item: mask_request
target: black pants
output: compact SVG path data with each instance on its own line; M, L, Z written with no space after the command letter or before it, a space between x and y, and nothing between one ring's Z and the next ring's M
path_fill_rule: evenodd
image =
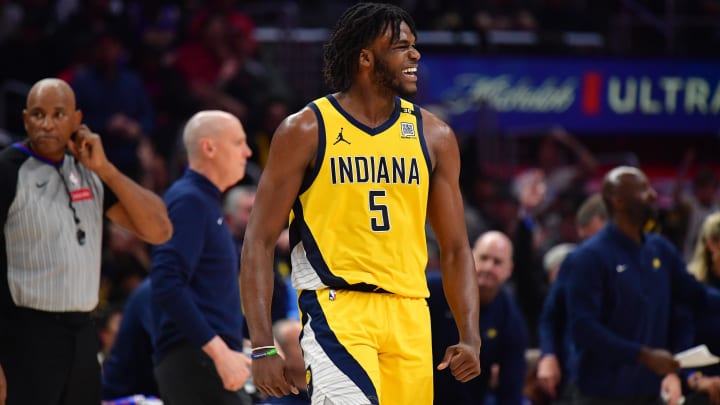
M154 370L161 397L165 405L246 405L251 404L250 398L244 391L232 392L226 390L211 358L200 349L187 345L179 345L166 354Z
M8 384L7 405L99 405L101 397L100 368L97 357L98 346L94 325L88 313L54 313L20 308L12 321L0 348L0 360L5 371Z

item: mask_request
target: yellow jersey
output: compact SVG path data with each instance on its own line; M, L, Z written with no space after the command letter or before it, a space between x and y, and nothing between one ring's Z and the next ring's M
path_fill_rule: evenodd
M309 104L316 115L319 133L318 150L314 170L307 173L290 215L290 230L293 286L298 289L317 290L323 288L389 292L403 296L420 298L429 296L425 276L427 253L425 227L430 177L432 168L424 136L420 107L400 98L396 98L395 109L388 121L373 129L353 119L330 94Z

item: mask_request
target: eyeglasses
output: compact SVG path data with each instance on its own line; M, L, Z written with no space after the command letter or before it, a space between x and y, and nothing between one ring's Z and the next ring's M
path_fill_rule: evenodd
M68 186L65 178L59 166L55 166L58 173L62 181L63 185L68 197L68 205L73 214L73 218L77 228L76 237L79 245L83 246L86 241L86 233L82 228L80 219L77 214L77 212L73 204L73 198Z

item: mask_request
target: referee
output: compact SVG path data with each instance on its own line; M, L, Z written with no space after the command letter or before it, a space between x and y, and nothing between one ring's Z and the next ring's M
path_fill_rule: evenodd
M170 239L172 227L162 200L121 173L107 159L99 136L82 123L82 112L76 109L75 96L69 85L60 79L44 79L32 85L22 117L28 138L0 152L0 225L2 229L0 244L0 361L7 378L7 405L29 404L44 405L58 404L97 405L100 401L100 368L96 357L97 344L90 313L98 304L103 214L115 223L131 231L146 242L158 244Z

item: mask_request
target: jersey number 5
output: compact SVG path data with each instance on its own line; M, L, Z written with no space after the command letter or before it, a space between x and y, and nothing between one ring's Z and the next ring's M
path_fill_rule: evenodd
M390 231L390 224L388 206L382 203L378 203L377 199L386 197L386 190L371 190L369 193L369 208L372 213L377 213L377 215L372 216L370 219L371 229L376 232Z

